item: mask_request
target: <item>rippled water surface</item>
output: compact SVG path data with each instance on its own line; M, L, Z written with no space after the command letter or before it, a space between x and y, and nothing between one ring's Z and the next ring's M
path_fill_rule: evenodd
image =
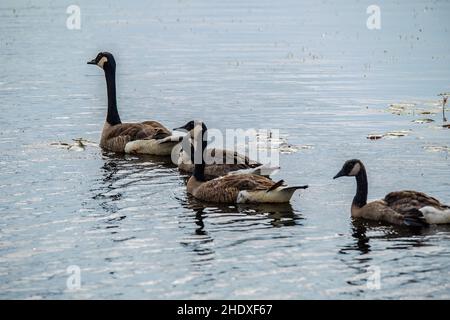
M366 25L368 1L186 1L119 2L79 1L82 21L81 30L66 29L66 1L11 1L0 2L0 298L70 299L75 298L199 298L327 299L332 298L450 298L450 227L444 226L415 230L351 220L349 207L356 187L353 179L331 180L346 158L360 158L365 162L369 177L369 198L383 197L387 192L406 188L427 192L450 203L450 130L442 129L438 93L450 90L450 3L446 1L378 1L381 9L381 30L368 30ZM295 146L309 145L297 152L280 154L282 170L273 178L283 178L291 184L310 184L310 189L295 194L289 206L214 207L195 202L185 193L185 179L172 164L160 158L112 155L101 151L97 145L106 112L106 91L102 71L85 63L104 49L116 54L119 110L124 121L158 120L172 128L192 119L202 119L212 128L279 128L282 136ZM66 286L68 266L78 266L81 271L81 289L73 291ZM59 146L80 137L93 142L82 149ZM392 131L405 131L407 136L367 140L368 134L385 134ZM380 272L380 286L377 290L367 279L373 270ZM401 103L400 116L387 107ZM412 121L427 117L436 121L422 124ZM425 110L436 114L420 114Z

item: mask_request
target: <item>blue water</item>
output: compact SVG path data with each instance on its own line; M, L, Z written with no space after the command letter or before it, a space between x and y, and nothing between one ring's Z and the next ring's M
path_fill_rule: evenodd
M450 90L450 2L442 1L377 2L381 9L381 30L369 30L366 26L368 1L177 1L77 2L81 9L81 30L67 30L67 1L5 1L0 2L0 297L8 299L82 299L86 298L189 299L297 299L450 298L450 226L432 227L418 231L350 219L350 205L355 189L354 179L331 180L347 158L362 158L369 174L369 198L376 199L391 191L406 189L421 190L450 204L450 130L442 128L438 94ZM106 90L102 71L85 63L106 49L116 55L119 110L123 121L157 120L172 128L194 119L203 119L210 129L263 128L277 129L294 146L312 145L293 153L280 155L282 169L274 178L294 184L310 184L309 189L294 195L289 207L210 207L187 197L184 177L173 164L153 157L117 156L96 148L106 113ZM77 266L81 273L81 288L72 291L67 285L69 266ZM368 134L405 130L405 137L368 140ZM80 137L95 142L80 150L59 145ZM415 104L400 116L390 112L388 106L399 103ZM376 289L368 285L368 272L378 269L381 281ZM428 117L436 121L422 125L411 121ZM420 115L421 109L437 113Z

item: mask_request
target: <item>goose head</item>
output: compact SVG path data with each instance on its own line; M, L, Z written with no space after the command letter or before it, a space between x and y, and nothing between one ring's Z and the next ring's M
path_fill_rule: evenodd
M207 128L205 124L201 121L196 120L192 120L180 127L172 129L180 131L186 131L190 134L183 139L182 150L189 153L190 157L193 164L200 164L204 162L203 155L207 145ZM191 137L191 141L187 141L190 139L186 139L187 137ZM184 143L189 142L188 146Z
M175 128L172 130L184 131L188 132L191 138L194 138L202 133L202 135L205 135L207 128L205 124L201 121L197 120L191 120L181 127Z
M116 65L115 60L112 54L108 52L101 52L97 54L96 58L92 59L92 60L87 62L87 64L96 65L101 68L105 70L115 70Z
M347 160L344 164L342 168L333 178L334 179L344 176L357 176L363 167L363 166L362 162L358 159L350 159L352 160Z

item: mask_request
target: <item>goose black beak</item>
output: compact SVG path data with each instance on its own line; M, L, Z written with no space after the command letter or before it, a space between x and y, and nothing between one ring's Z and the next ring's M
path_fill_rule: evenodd
M96 65L96 63L95 59L92 60L87 62L87 64Z
M175 131L187 131L184 126L180 127L178 127L171 130Z
M345 176L345 172L344 174L343 169L337 173L333 178L334 179L344 176Z

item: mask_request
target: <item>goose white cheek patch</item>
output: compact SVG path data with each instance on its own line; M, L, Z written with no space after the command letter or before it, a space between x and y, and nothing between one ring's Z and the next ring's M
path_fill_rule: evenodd
M103 68L104 63L108 61L106 57L102 57L97 64L100 68Z
M354 167L352 169L349 175L350 176L355 176L359 173L360 169L360 164L358 163L356 163Z

